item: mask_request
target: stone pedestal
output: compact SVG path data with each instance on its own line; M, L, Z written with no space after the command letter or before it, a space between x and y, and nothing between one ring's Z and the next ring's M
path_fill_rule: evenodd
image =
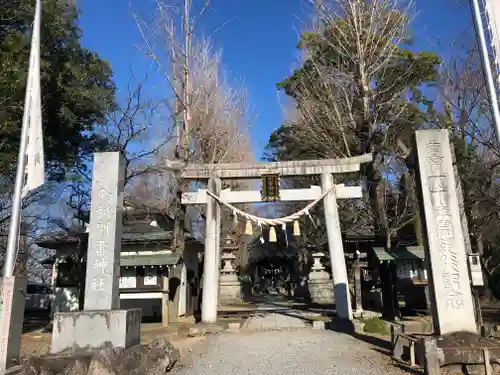
M85 311L65 313L56 313L54 317L52 338L51 353L57 353L69 349L97 349L103 347L106 343L116 347L127 348L140 344L141 309L140 309L118 310L90 311Z
M233 239L228 236L224 241L221 259L224 264L221 270L219 296L219 302L221 305L225 305L233 303L241 302L242 298L241 293L242 286L235 269L234 268L233 262L236 258L233 253L233 251L238 248L234 244Z
M118 152L106 152L94 154L94 166L92 182L92 194L87 257L84 311L65 313L58 313L54 314L51 352L56 353L64 350L80 348L93 349L101 348L106 344L116 347L127 348L140 343L140 330L142 309L134 309L126 310L120 309L119 286L121 242L122 235L124 174L124 159L122 154Z
M309 280L308 285L311 302L315 304L327 305L331 305L335 304L333 285L330 275L326 272L324 267L321 262L321 259L326 255L320 252L313 254L314 262L310 273L309 274Z
M1 326L0 353L0 371L10 367L13 363L19 359L25 304L25 293L27 282L27 278L23 277L7 277L2 284L2 289L0 317Z

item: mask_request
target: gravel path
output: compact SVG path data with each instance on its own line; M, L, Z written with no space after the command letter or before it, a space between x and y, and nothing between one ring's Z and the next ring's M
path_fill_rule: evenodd
M390 364L388 358L376 351L369 345L350 336L332 331L316 331L309 329L292 331L270 331L246 333L213 335L208 337L191 355L183 360L183 366L175 371L175 375L200 375L204 374L225 375L243 374L254 375L273 375L285 373L289 375L381 375L399 375L407 373Z

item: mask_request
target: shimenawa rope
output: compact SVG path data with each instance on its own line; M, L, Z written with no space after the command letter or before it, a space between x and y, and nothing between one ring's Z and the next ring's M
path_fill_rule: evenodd
M292 222L309 213L310 209L323 199L325 198L327 194L335 188L335 184L325 192L319 197L315 200L299 211L291 215L285 216L286 217L272 219L259 217L245 212L226 202L208 190L207 189L207 194L212 197L220 203L231 209L235 214L245 217L247 219L259 224L270 226L274 226L281 225Z

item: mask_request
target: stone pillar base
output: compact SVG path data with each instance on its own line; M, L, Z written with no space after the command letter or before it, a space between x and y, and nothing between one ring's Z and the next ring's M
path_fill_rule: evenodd
M227 305L233 303L237 303L242 301L242 286L239 280L237 275L221 275L220 287L219 292L219 303L222 305Z
M328 273L324 271L319 271L309 273L309 280L308 287L311 299L311 303L315 304L328 305L334 305L335 301L333 285Z
M0 338L0 372L6 369L19 360L21 345L21 340L23 325L23 319L25 308L26 291L27 281L27 277L7 277L3 285L0 279L2 298L0 306L0 321L1 325Z
M139 307L138 309L118 310L83 311L64 313L58 313L54 314L51 353L56 353L70 349L97 349L102 347L106 342L116 347L126 348L140 344L140 332L142 311Z

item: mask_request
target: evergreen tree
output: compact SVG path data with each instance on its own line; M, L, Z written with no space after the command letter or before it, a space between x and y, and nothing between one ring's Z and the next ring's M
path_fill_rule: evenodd
M93 125L104 120L106 112L113 109L115 88L110 65L96 54L83 47L80 42L82 33L77 24L78 12L74 5L65 0L44 0L43 5L41 32L41 86L44 144L49 176L61 179L65 176L65 165L74 163L76 156L83 150L91 150L94 145ZM10 176L16 164L20 138L23 108L27 79L32 28L35 6L35 0L0 0L0 173L4 178Z

